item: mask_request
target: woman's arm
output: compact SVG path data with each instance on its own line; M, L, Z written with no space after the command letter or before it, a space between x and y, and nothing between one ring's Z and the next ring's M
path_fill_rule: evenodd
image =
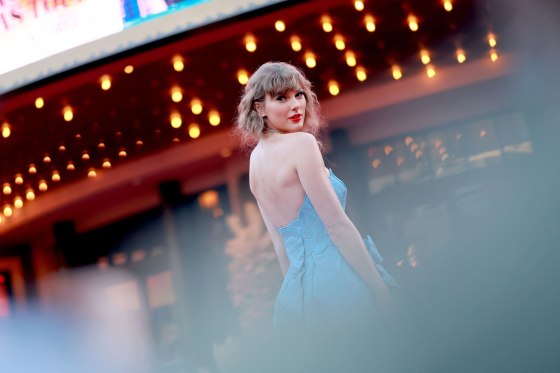
M277 230L271 223L268 219L266 215L259 205L259 209L262 217L272 241L281 269L283 275L284 277L290 265L289 259L286 253L282 238Z
M292 154L298 176L303 188L326 228L331 238L351 267L358 273L373 292L376 299L383 301L388 299L388 290L375 266L374 262L367 250L360 234L343 209L325 171L323 159L316 140L311 134L301 133L294 139L297 143Z

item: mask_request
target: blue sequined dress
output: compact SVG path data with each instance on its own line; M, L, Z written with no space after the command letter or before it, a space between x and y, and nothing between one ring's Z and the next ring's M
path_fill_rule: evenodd
M273 320L275 328L280 329L307 326L319 326L362 317L375 317L376 309L373 294L365 283L346 261L331 239L325 227L308 197L305 195L297 217L286 226L279 228L290 264L275 303ZM369 252L372 256L383 279L389 285L396 285L391 277L382 266L382 259L369 235L365 241ZM345 184L329 169L329 180L341 204L345 209L347 192Z

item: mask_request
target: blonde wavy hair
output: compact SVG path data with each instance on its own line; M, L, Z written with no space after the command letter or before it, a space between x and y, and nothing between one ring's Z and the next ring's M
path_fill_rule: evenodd
M244 92L238 105L234 131L241 137L242 147L252 147L258 142L267 126L266 119L261 117L254 108L255 102L264 102L266 95L274 96L292 90L302 90L306 100L305 116L303 130L312 134L317 138L322 120L320 113L320 106L316 95L312 90L312 85L301 70L290 64L282 62L267 62L259 67L251 76L245 87Z

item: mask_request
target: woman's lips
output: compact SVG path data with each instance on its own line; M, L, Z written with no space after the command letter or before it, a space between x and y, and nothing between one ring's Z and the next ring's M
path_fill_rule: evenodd
M294 115L288 118L291 120L295 122L297 122L301 119L302 115L301 114L298 114Z

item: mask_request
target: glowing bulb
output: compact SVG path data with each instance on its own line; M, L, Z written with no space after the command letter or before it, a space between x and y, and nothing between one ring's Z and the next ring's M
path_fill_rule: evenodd
M275 28L278 32L282 32L285 31L286 27L285 23L281 20L277 20L275 23Z
M245 38L245 47L247 51L252 52L256 51L257 47L256 40L254 36L249 34Z
M411 15L408 16L407 20L409 27L411 31L416 32L419 28L418 21L417 17L411 14Z
M6 122L4 122L1 127L2 135L4 138L8 138L11 134L11 132L10 125Z
M23 178L21 174L16 174L15 177L15 182L18 186L19 185L23 184Z
M368 14L364 18L364 23L368 32L374 32L376 29L375 20L373 16Z
M398 80L402 78L402 72L401 68L397 65L393 65L392 68L392 75L395 80Z
M326 15L321 18L321 22L323 30L328 33L331 32L332 32L333 28L332 22L329 16Z
M66 169L70 171L74 171L75 169L75 164L74 166L73 162L69 161L67 164L67 165Z
M3 186L3 193L6 195L8 195L12 193L12 189L9 183L5 183Z
M72 121L74 114L72 109L73 108L68 105L63 108L63 114L64 120L68 122Z
M49 155L48 154L44 156L43 161L45 163L50 163L51 161L51 159Z
M143 146L143 141L140 139L139 139L135 142L136 146L140 147Z
M92 178L97 176L96 170L94 168L90 168L88 172L88 177Z
M352 67L356 66L357 62L355 54L351 51L347 51L345 54L345 56L346 62L348 66Z
M336 49L340 50L344 50L346 46L345 43L344 38L342 35L338 34L334 36L334 41Z
M354 0L354 6L357 11L363 11L364 9L364 2L360 0L356 0L355 2Z
M13 213L11 206L7 205L5 205L3 211L4 216L7 217L11 217Z
M127 156L126 150L123 148L122 147L119 151L118 155L123 158Z
M58 149L59 149L60 152L64 152L66 149L67 148L63 145L60 145Z
M359 66L359 67L356 68L356 76L358 80L363 82L364 81L367 79L367 75L366 71L364 67Z
M452 11L453 7L453 2L450 0L444 0L443 3L444 9L449 12Z
M489 46L493 48L496 47L497 43L497 41L495 35L492 33L491 32L488 36L488 42Z
M329 93L334 96L338 95L340 93L340 89L339 86L337 82L333 80L331 80L330 82L329 80L328 87Z
M40 180L38 187L40 191L44 192L48 190L48 186L45 180Z
M90 157L88 153L86 152L85 151L82 155L82 160L86 161L90 159Z
M430 63L431 59L429 54L427 50L423 49L420 52L420 57L423 64L426 65Z
M299 37L294 35L294 36L291 37L290 40L291 47L293 51L297 52L301 51L302 47L301 41Z
M200 128L197 123L193 123L189 125L188 132L189 136L194 139L198 138L200 135Z
M110 166L112 166L110 160L106 159L105 159L102 164L102 167L107 169L112 167Z
M498 59L498 54L496 50L492 49L490 52L490 58L492 62L496 62Z
M26 199L29 201L31 201L35 199L35 195L34 191L30 188L28 190L27 188L26 195Z
M247 71L243 69L239 69L241 70L238 70L237 75L238 82L242 85L248 84L247 83L249 79L249 76Z
M176 86L174 86L171 90L171 98L173 102L177 103L181 101L182 101L183 97L182 90L180 87Z
M211 110L208 114L208 118L209 122L212 126L216 126L220 124L221 120L219 113L217 110Z
M18 208L18 209L23 207L23 199L19 196L14 199L14 207Z
M182 118L180 114L181 113L175 112L170 115L170 122L172 127L178 129L176 128L180 128L182 124Z
M110 89L111 87L111 78L109 75L105 74L106 75L101 76L100 81L101 89L106 91Z
M103 149L105 148L105 144L103 142L99 142L101 143L98 143L98 147L99 149Z
M203 110L203 106L201 100L194 98L196 99L191 100L190 107L191 105L191 110L193 114L197 115L201 114Z
M134 67L131 65L127 65L126 67L125 65L124 71L126 74L130 74L134 71Z
M53 171L52 176L51 178L53 182L59 182L60 180L60 173L59 175L58 171Z
M38 97L37 99L36 97L35 104L36 108L39 109L43 108L45 103L43 98L42 97Z
M428 78L432 78L436 75L436 71L434 66L432 65L428 65L426 68L426 76L427 74Z
M37 172L37 170L34 164L30 164L28 170L29 174L36 174Z
M304 57L307 67L312 68L316 67L316 59L314 53L310 52L306 52Z
M179 55L175 55L172 59L172 64L175 71L180 72L184 70L184 62L183 58Z
M464 50L460 49L458 49L456 53L457 61L462 64L463 63L466 61L466 54Z

